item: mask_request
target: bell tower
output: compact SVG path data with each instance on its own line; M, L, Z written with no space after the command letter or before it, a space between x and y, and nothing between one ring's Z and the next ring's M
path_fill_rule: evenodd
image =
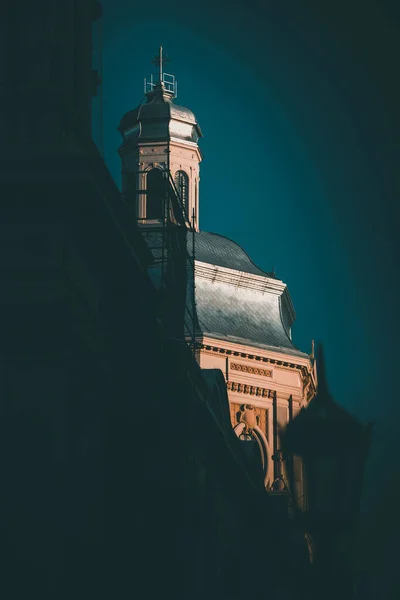
M177 83L174 76L164 72L164 66L169 60L163 53L163 48L159 47L159 53L153 61L158 70L156 84L151 76L150 81L145 80L144 85L145 99L137 108L124 115L118 128L123 138L119 151L122 165L122 179L123 193L127 202L132 205L138 224L152 225L156 228L163 218L163 194L165 178L169 179L178 192L184 210L194 229L199 230L199 167L202 157L198 142L202 134L200 127L192 111L174 103L177 93Z

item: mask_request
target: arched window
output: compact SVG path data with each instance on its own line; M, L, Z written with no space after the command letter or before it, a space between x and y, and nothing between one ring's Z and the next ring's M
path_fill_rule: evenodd
M164 195L165 191L163 174L161 170L157 168L152 168L147 174L147 193L146 216L147 219L161 219L163 215Z
M180 195L180 198L184 207L187 209L188 208L189 186L189 179L187 174L183 170L178 170L175 176L175 184Z

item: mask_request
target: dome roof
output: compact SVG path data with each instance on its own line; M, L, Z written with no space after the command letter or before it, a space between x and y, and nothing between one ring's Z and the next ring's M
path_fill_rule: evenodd
M131 142L140 138L143 141L165 141L173 138L196 143L202 135L201 130L194 114L190 109L174 104L172 94L166 90L163 85L158 84L153 91L146 94L146 101L135 109L126 113L122 119L118 128L125 142Z
M282 317L283 308L280 297L276 294L264 293L245 287L239 287L222 281L212 280L196 275L195 288L197 327L198 333L208 337L229 342L243 344L258 348L304 358L308 358L307 354L299 350L292 342L285 327Z
M269 278L276 278L272 272L266 272L257 267L246 252L239 244L228 238L218 234L216 234L202 231L195 233L195 256L196 260L202 262L219 266ZM188 244L193 243L190 233L188 236Z
M240 286L237 281L231 282L218 277L209 278L206 274L196 273L195 286L197 329L199 333L211 338L244 344L304 358L308 358L307 354L299 350L293 343L290 336L290 328L293 321L286 302L281 295L285 295L283 283L277 280L274 274L263 271L255 265L241 246L232 240L220 235L202 231L195 233L195 261L230 269L246 274L255 275L267 279L274 279L277 285L282 287L282 293L269 293L265 288L258 290L242 281ZM190 253L193 243L192 234L187 235L188 249Z

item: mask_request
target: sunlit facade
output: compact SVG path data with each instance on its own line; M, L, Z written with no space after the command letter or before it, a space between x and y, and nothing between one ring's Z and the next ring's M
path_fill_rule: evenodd
M199 365L205 369L219 369L223 373L229 398L231 425L239 436L244 430L243 412L253 410L256 417L254 425L250 429L259 436L262 447L265 488L270 491L281 491L287 487L284 464L280 451L279 435L281 430L316 393L316 371L313 353L302 352L293 343L291 333L295 313L287 286L273 273L264 271L254 264L243 248L233 241L217 234L202 231L199 226L200 218L199 184L202 155L199 146L201 131L193 111L175 104L176 85L168 83L161 72L159 83L150 85L143 103L123 117L119 127L123 140L120 150L124 190L128 189L127 183L133 178L139 191L135 194L127 193L127 201L133 206L138 223L157 230L163 217L161 191L158 195L158 211L153 207L157 206L155 180L161 181L162 173L172 177L184 208L196 232L188 235L188 247L192 250L195 264L194 303L196 318L196 339ZM296 475L302 479L301 464Z

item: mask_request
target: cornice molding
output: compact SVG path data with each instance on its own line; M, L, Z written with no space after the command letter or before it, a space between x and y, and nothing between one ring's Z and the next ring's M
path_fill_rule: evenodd
M199 160L199 162L201 162L203 157L200 148L196 142L188 141L185 142L179 138L174 138L176 137L171 136L170 140L170 144L174 146L175 147L180 147L188 150L195 151L198 156Z
M216 281L232 285L236 287L240 287L250 289L264 293L270 293L281 297L288 287L282 281L267 277L248 273L195 260L195 276L212 281ZM290 300L288 291L286 291L285 302L291 301Z
M296 362L282 360L278 358L275 358L242 352L210 345L198 342L198 348L201 353L227 358L231 358L240 357L250 361L254 361L256 364L263 363L274 365L280 369L292 372L297 372L300 376L303 384L303 388L300 392L302 397L301 406L306 406L315 395L317 391L312 372L312 368L311 364L300 364ZM229 390L232 382L228 380L227 384ZM247 365L243 365L248 368L245 372L250 372ZM240 369L229 369L238 371ZM246 394L251 392L242 392ZM239 384L243 386L247 384Z
M242 352L220 347L214 346L208 344L200 343L198 346L201 352L208 354L231 357L240 357L248 360L267 363L291 370L295 370L300 371L305 374L309 372L306 365L298 363L294 361L287 361L276 358L261 356L257 354Z

